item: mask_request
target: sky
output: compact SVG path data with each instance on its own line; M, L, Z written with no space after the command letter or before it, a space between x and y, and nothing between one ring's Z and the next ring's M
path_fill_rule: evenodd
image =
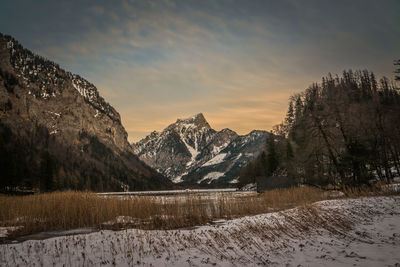
M213 129L229 128L243 135L254 129L271 130L273 125L280 123L285 117L289 96L303 90L329 73L339 74L346 69L368 69L380 76L384 75L392 79L394 70L393 59L400 59L400 0L353 0L349 1L303 0L258 1L254 0L203 0L199 1L183 0L145 1L113 0L80 1L0 0L0 32L14 37L25 47L57 63L66 70L80 75L96 85L100 93L121 115L122 122L128 133L130 142L138 141L154 130L160 131L178 118L184 118L202 112Z

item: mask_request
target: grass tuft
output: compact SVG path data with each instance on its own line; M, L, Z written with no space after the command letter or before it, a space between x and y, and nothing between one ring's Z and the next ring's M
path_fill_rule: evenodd
M58 192L26 196L0 196L0 226L4 227L17 226L19 230L14 232L9 238L45 231L64 230L87 227L114 229L130 228L153 229L170 229L188 227L206 224L219 219L228 219L276 211L303 205L330 198L325 192L317 188L305 187L298 187L287 189L278 189L267 191L261 194L232 193L200 194L193 194L169 196L100 196L90 192ZM376 195L383 191L378 188L367 188L348 188L345 192L346 196L351 197Z

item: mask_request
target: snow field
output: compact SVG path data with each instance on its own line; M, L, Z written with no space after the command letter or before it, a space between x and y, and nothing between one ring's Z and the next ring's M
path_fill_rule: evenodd
M227 221L219 221L214 224L185 230L149 231L133 229L120 231L102 231L89 234L57 237L44 240L32 240L16 244L0 245L0 266L7 266L114 266L215 266L249 266L257 265L280 266L376 266L395 265L400 263L400 196L320 201L312 205L277 212L253 216Z

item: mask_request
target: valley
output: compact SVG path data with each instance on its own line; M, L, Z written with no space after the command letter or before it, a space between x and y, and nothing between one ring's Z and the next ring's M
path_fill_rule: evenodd
M289 267L322 266L400 267L400 29L399 24L400 0L375 1L212 0L192 1L170 0L116 0L112 1L40 0L0 1L0 267L55 266L59 267L124 266L166 267L171 266L285 266Z

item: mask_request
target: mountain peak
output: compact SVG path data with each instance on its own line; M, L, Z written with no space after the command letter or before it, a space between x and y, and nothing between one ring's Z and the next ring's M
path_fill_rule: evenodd
M175 183L194 184L208 185L233 183L238 176L241 168L257 156L263 149L263 144L266 136L266 132L255 131L250 134L241 136L235 132L227 128L223 129L218 132L211 128L201 112L190 117L182 119L177 119L176 122L171 124L160 133L155 134L151 134L137 143L133 144L135 153L139 156L139 158L169 178Z
M201 128L205 127L207 128L211 128L207 121L202 113L197 113L199 114L195 114L195 115L188 118L181 119L177 119L176 124L194 124L194 126Z
M199 113L193 116L194 119L200 119L205 120L205 118L203 114L204 113Z
M136 157L127 139L127 133L121 122L119 113L105 101L94 85L82 77L71 73L63 69L57 64L40 56L25 48L14 38L0 33L0 107L4 107L0 115L0 132L7 132L7 146L1 145L1 155L12 154L13 166L7 166L8 161L0 157L0 172L6 181L1 187L12 186L27 186L44 190L62 190L66 189L102 191L133 189L154 189L164 186L172 185L170 181L151 169ZM51 183L43 182L37 176L37 171L42 169L43 162L47 164L52 163L46 170L46 177L50 177ZM18 172L19 168L27 171Z

